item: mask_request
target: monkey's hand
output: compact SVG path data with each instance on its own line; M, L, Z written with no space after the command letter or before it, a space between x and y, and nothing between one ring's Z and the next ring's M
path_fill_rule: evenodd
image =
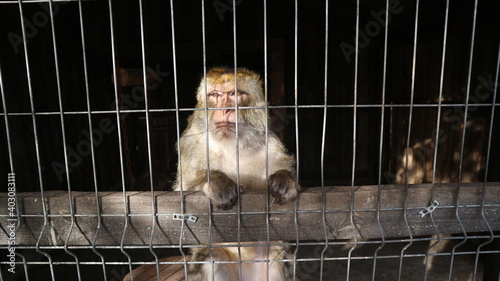
M286 170L282 169L277 171L270 176L268 181L269 191L271 195L275 198L275 202L279 204L283 204L287 202L292 201L297 197L300 187L297 183L296 180L291 171Z
M238 197L237 184L223 172L218 170L211 170L210 173L210 184L206 183L203 189L206 196L211 200L212 204L221 209L226 210L231 209L237 202ZM243 191L242 187L240 186L240 191Z

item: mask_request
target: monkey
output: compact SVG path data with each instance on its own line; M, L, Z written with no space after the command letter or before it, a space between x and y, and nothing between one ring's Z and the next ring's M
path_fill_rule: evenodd
M298 197L300 186L296 181L294 156L288 153L283 143L270 129L267 134L268 152L266 160L266 130L267 122L262 80L258 74L246 68L237 68L235 77L235 68L216 67L207 71L206 76L202 78L197 90L197 101L196 108L211 108L207 110L195 110L188 120L188 124L179 141L180 146L177 178L173 190L202 191L214 207L226 210L231 209L238 201L238 191L262 189L269 187L269 192L273 199L272 203L283 204L293 201ZM241 263L241 276L238 263L221 263L212 264L204 263L189 264L188 277L191 281L215 280L220 281L249 281L266 280L268 268L270 281L290 280L291 276L290 265L282 262L269 262L269 269L265 263ZM192 248L191 253L191 261L233 261L238 261L241 253L241 260L266 260L269 253L269 260L279 260L289 258L288 248L281 246L245 246L238 251L238 247ZM236 139L238 143L238 157L236 151Z

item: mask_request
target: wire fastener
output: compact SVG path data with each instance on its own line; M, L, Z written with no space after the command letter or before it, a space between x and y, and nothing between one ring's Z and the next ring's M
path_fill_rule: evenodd
M185 220L193 222L196 222L198 218L196 216L190 215L177 214L173 214L173 219L176 220Z
M423 217L431 213L439 206L439 202L437 200L433 200L432 205L420 211L419 214Z

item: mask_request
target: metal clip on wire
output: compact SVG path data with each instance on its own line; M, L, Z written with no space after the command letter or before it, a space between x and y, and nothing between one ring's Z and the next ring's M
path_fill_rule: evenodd
M173 214L173 219L176 220L185 220L193 222L193 223L197 221L198 218L196 216L190 215L177 214Z
M433 200L432 205L420 211L419 214L423 217L431 213L439 206L439 202L437 200Z

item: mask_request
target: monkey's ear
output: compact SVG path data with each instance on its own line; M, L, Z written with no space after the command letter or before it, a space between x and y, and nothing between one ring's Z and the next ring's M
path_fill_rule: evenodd
M196 99L197 97L197 103L196 107L198 108L202 108L205 107L205 102L208 98L206 94L207 94L207 90L205 86L205 82L203 78L202 78L201 82L197 90Z

